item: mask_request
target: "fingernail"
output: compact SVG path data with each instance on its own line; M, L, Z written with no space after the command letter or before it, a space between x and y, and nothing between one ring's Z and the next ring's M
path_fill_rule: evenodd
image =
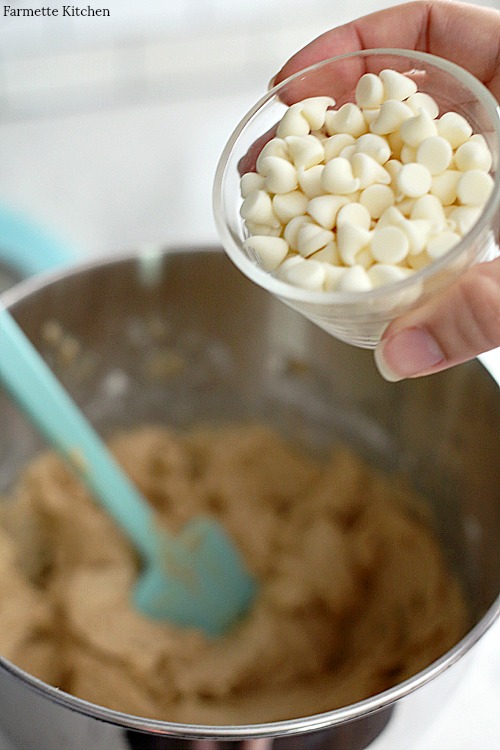
M274 86L275 85L274 82L276 78L277 74L270 79L270 80L268 84L267 91L271 90Z
M425 329L415 327L402 330L380 342L374 353L375 361L381 375L390 382L396 382L405 378L427 373L446 359L438 343Z

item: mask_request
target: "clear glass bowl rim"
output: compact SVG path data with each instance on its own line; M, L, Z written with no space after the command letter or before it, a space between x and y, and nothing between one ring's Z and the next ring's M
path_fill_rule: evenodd
M500 104L486 87L473 75L457 64L430 53L396 48L374 48L347 53L322 60L292 75L270 90L249 110L234 130L223 151L216 170L213 189L213 207L216 226L226 252L236 266L250 279L263 288L285 299L304 303L348 306L383 298L390 294L404 291L445 269L464 253L469 246L477 240L486 227L490 225L495 215L500 209ZM321 68L341 60L370 56L389 56L398 57L431 65L451 75L470 90L487 111L494 129L499 154L492 192L479 219L467 234L447 253L407 278L365 292L329 291L312 291L293 286L276 278L252 262L234 239L225 221L224 200L224 183L233 148L250 122L259 111L283 89L291 83Z

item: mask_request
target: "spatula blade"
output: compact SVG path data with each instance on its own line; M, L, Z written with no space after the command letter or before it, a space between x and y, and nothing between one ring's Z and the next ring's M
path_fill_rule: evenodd
M139 611L154 619L168 621L183 627L199 628L212 636L222 635L246 613L256 593L256 583L247 571L240 554L219 524L209 519L197 518L187 524L175 539L170 537L162 544L160 531L158 535L157 556L143 572L136 585L134 592L134 602Z

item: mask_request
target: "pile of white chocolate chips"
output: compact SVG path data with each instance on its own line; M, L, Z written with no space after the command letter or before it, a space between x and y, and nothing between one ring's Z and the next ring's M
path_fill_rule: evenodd
M312 290L366 291L407 277L448 252L477 221L492 190L492 156L484 136L474 133L471 125L459 112L449 111L440 115L438 104L430 95L418 91L414 79L389 68L376 75L368 72L359 79L355 92L356 103L349 102L335 109L335 101L326 95L309 98L289 106L277 127L276 134L261 150L253 171L241 176L242 205L240 211L249 235L244 244L245 250L267 271L289 284Z

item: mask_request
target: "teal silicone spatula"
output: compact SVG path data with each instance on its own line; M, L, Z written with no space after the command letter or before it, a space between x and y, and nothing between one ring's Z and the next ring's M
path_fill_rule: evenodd
M62 456L66 458L103 507L122 529L142 558L143 568L133 592L133 600L137 609L152 619L165 620L181 626L201 628L210 636L222 635L247 612L256 592L256 583L246 570L239 553L218 522L200 517L188 522L179 534L173 535L158 526L152 509L117 464L100 438L7 310L0 308L0 381L24 412Z

